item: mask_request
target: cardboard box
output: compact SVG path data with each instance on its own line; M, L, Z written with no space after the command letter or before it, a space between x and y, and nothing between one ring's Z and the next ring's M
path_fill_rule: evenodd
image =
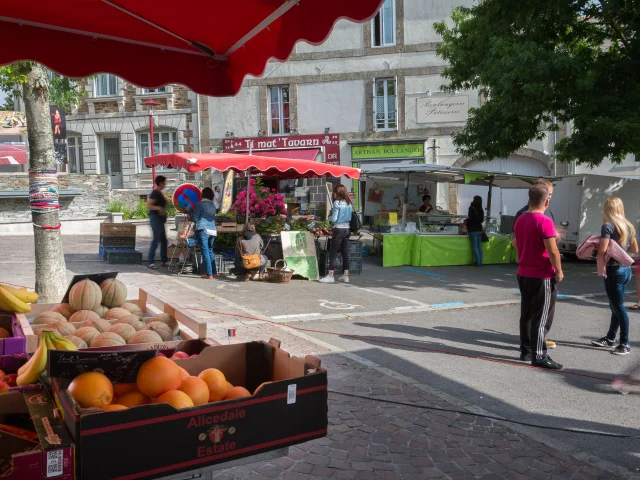
M209 466L278 449L327 435L327 374L315 357L296 358L281 350L277 341L207 347L197 358L178 360L178 364L194 375L207 368L220 368L232 384L245 386L251 392L264 382L269 381L257 394L249 397L207 404L179 411L167 404L152 404L114 412L82 414L66 390L72 375L54 378L52 384L54 395L64 414L64 420L76 443L78 477L85 479L153 479ZM79 364L67 369L68 362L54 356L74 354L71 352L52 352L50 368L57 369L56 363L63 364L59 373L66 369L77 375ZM127 352L127 363L135 374L145 358L129 358L130 354L148 355L148 352ZM106 375L113 369L106 367ZM85 352L95 356L99 353Z
M6 330L12 334L12 337L0 339L0 355L11 355L15 354L26 353L26 338L18 320L14 313L0 312L0 327Z
M398 214L395 212L379 212L375 214L374 221L374 226L394 226L398 224Z
M207 322L194 317L188 313L170 304L147 292L143 289L139 289L138 298L126 300L129 303L133 303L139 306L145 315L149 317L162 313L167 313L175 317L180 325L179 339L182 340L205 339L207 334ZM56 304L33 304L30 312L26 314L16 314L17 320L26 338L26 351L29 353L34 353L39 345L39 339L38 334L45 325L32 325L28 322L39 314L51 310ZM144 347L147 348L164 349L164 345L171 344L173 342L166 342L155 347ZM81 323L72 323L76 328L80 328ZM118 321L109 321L114 325Z
M39 445L32 451L28 446L29 451L7 455L6 443L2 442L3 447L0 460L5 466L10 468L2 479L11 480L38 480L43 479L74 480L74 446L68 432L52 399L44 389L39 391L15 392L0 394L0 417L13 414L26 414L30 416L38 436ZM0 464L0 471L6 470ZM5 437L5 441L10 440Z

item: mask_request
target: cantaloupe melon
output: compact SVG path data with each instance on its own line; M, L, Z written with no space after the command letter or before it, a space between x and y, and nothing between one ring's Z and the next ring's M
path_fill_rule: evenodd
M75 336L81 339L88 345L90 345L92 340L101 333L93 327L87 326L78 329L74 332L74 336Z
M123 317L118 320L117 323L123 323L127 324L131 326L137 331L141 330L144 326L144 323L138 316L134 315L129 315L124 317Z
M76 312L70 317L69 321L76 323L83 323L92 320L100 320L101 318L99 314L91 310L81 310Z
M164 357L155 357L142 364L138 372L136 382L140 391L150 398L156 398L168 391L178 389L182 383L182 378L178 366L172 361Z
M95 337L91 342L90 347L94 348L101 347L109 347L126 345L125 340L120 336L115 333L109 332L104 332Z
M84 279L74 284L69 293L69 304L75 311L84 310L95 310L101 304L102 298L102 293L98 284L88 279Z
M155 332L165 341L169 341L173 339L173 335L172 335L171 330L167 325L161 322L151 322L146 325L142 330L150 330Z
M75 311L68 303L63 303L56 305L50 310L56 312L57 312L61 314L68 320L69 320Z
M131 337L127 343L130 344L153 343L162 343L163 341L161 337L156 332L149 330L140 330Z
M107 320L101 319L92 319L82 323L80 327L91 327L97 329L101 333L105 332L111 328L111 324Z
M39 314L34 319L32 323L36 325L43 325L52 324L61 321L67 321L65 317L60 313L51 311L47 311Z
M130 313L139 317L143 317L143 312L141 308L137 305L133 303L128 303L128 302L121 305L120 304L120 308L124 308L128 310Z
M69 393L81 407L85 408L96 407L100 408L105 406L111 404L113 397L113 387L111 382L105 375L98 372L86 372L73 379L68 388Z
M166 313L162 313L154 316L146 322L148 324L154 322L160 322L166 324L170 328L172 337L178 335L179 331L179 324L177 320L172 316Z
M116 279L107 279L100 283L100 287L102 294L102 304L110 308L119 307L125 302L127 295L127 289L124 283Z
M132 326L125 323L117 323L111 327L107 332L114 333L122 337L126 342L137 332Z
M118 320L124 317L131 315L131 313L127 310L122 308L116 307L117 308L112 308L107 311L104 315L103 318L107 320Z
M106 313L108 312L109 308L103 305L99 305L94 311L101 317L99 318L103 318Z
M74 333L76 329L71 323L65 320L66 321L59 321L53 324L48 325L54 329L63 336L70 335Z
M65 338L69 340L80 349L83 349L88 347L88 345L82 338L78 337L75 335L66 335ZM97 330L96 333L97 335Z

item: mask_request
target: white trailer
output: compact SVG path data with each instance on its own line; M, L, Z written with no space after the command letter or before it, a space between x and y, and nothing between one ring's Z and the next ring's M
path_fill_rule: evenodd
M639 229L640 223L640 179L635 179L587 174L579 174L562 177L556 180L550 209L554 216L556 228L560 234L561 238L558 243L560 252L570 257L575 255L576 248L587 238L591 235L601 233L603 204L608 197L615 196L621 198L625 206L626 217Z

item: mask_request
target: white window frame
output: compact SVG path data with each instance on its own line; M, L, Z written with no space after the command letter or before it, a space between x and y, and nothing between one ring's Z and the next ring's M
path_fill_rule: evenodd
M159 142L157 142L160 147L160 152L157 148L154 154L167 153L173 153L181 151L178 141L178 131L176 130L163 128L154 128L154 139L157 134L159 137ZM151 172L151 168L147 168L144 164L144 159L143 146L147 144L149 149L148 152L150 156L151 154L149 139L150 130L140 130L136 135L137 143L137 155L139 159L139 171L143 173ZM165 134L169 132L170 138L168 142L171 147L168 152L162 149L163 143L161 140L163 134ZM174 170L163 167L156 167L156 171L163 170ZM147 135L147 140L143 142L143 136Z
M373 84L373 125L374 131L398 131L398 92L397 77L382 77L380 78L375 78ZM377 84L380 80L385 82L384 94L385 126L379 128L377 120ZM395 126L389 128L388 95L388 81L393 81L395 86L394 90L395 94Z
M166 86L165 86L153 89L142 88L142 94L165 94L169 93Z
M69 173L78 174L84 174L84 169L82 137L81 135L67 135L67 153L69 169ZM71 152L73 149L75 157L76 164L78 171L73 173L71 167L72 163ZM73 138L73 145L71 145L71 141Z
M291 132L291 90L290 85L276 85L268 87L268 109L269 115L268 119L270 135L279 136L289 135ZM279 133L274 133L272 127L273 118L272 115L272 104L271 97L272 89L278 89L278 102L279 124ZM285 128L284 107L282 89L287 88L289 101L287 102L289 106L289 132L284 132Z
M106 97L115 97L120 95L119 88L119 79L116 75L110 74L99 74L94 78L93 87L93 97L97 98ZM115 92L106 94L98 94L98 84L99 76L109 76L115 78Z
M372 48L382 48L396 45L396 9L395 0L385 0L385 1L376 15L371 21L371 44ZM392 36L392 43L385 43L385 31L386 31L382 13L384 6L387 2L391 2L392 8L392 20L391 24ZM380 37L381 41L380 45L375 45L375 36L376 22L380 22Z

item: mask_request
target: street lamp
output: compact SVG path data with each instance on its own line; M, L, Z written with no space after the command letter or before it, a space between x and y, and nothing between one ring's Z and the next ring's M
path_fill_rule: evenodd
M150 148L151 156L155 156L154 139L154 134L153 127L154 129L153 120L153 107L161 104L153 99L149 99L141 103L143 105L148 106L149 118L149 126L150 130L149 134L150 138ZM152 165L152 180L153 184L152 188L155 188L155 180L156 176L155 165Z

